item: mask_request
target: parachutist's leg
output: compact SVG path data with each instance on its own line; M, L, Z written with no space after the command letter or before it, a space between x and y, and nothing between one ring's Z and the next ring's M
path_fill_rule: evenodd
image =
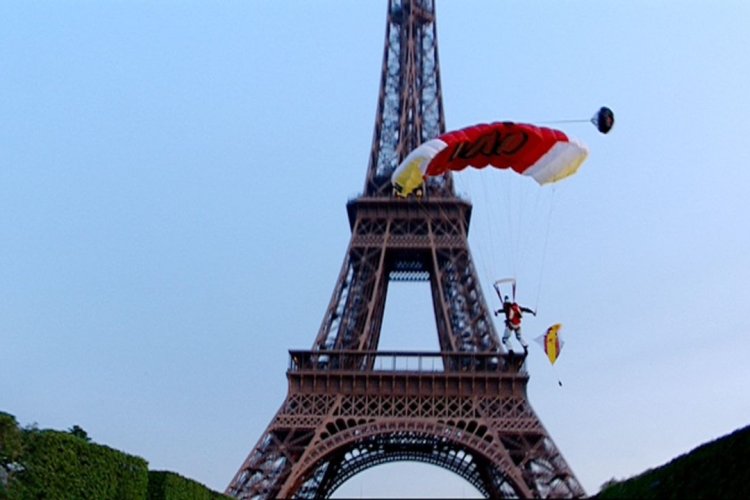
M511 329L506 326L502 339L502 343L506 349L507 351L512 352L512 349L509 343L509 341L511 334Z
M516 337L522 346L524 350L525 353L528 353L528 345L522 335L521 329L519 328L516 332Z

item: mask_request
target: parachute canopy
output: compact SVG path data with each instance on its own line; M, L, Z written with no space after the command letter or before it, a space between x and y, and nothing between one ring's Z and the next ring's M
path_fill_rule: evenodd
M591 121L597 128L600 133L606 134L610 131L614 124L614 116L613 112L610 108L606 107L601 107L594 115L591 119Z
M481 124L443 134L422 144L407 155L394 171L391 178L396 195L406 196L421 186L425 178L441 175L449 171L460 171L469 166L481 169L489 165L502 169L511 169L520 174L532 177L540 185L555 182L574 174L588 156L588 149L559 130L527 124L508 122L496 122L489 124Z
M541 344L551 363L553 365L559 356L564 343L559 335L562 325L560 324L551 325L544 334L534 339Z

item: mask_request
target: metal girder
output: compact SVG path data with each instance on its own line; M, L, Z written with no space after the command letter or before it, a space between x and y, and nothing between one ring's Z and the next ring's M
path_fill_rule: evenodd
M326 364L321 364L318 351L293 351L288 377L290 382L289 394L264 437L240 470L228 492L240 498L277 497L326 498L348 479L359 472L382 463L409 460L431 463L455 472L490 497L581 497L585 494L529 404L526 395L527 374L522 361L509 355L477 354L456 354L463 371L455 371L425 362L435 354L387 352L334 351ZM392 360L391 364L338 362L356 356ZM364 365L372 366L367 370L358 369Z
M445 125L440 78L434 0L390 0L388 6L384 55L380 90L372 145L364 192L366 196L391 196L390 175L401 160L413 149L423 142L433 138L445 131ZM447 175L432 179L427 186L428 194L449 196L454 194L451 176Z

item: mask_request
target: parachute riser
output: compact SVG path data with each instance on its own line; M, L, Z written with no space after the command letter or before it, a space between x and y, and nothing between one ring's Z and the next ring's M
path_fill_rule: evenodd
M501 286L507 284L511 287L511 291L512 301L515 302L516 298L516 282L515 278L506 278L495 281L494 287L501 303L503 303L505 295L503 293Z

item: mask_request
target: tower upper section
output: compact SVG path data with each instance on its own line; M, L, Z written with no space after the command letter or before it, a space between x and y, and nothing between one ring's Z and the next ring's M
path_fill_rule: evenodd
M367 197L391 197L390 176L401 160L413 149L425 141L434 138L445 131L445 123L440 80L435 14L435 0L389 0L381 81L374 133L364 192ZM449 174L429 180L426 186L426 194L436 196L454 196L452 180Z

